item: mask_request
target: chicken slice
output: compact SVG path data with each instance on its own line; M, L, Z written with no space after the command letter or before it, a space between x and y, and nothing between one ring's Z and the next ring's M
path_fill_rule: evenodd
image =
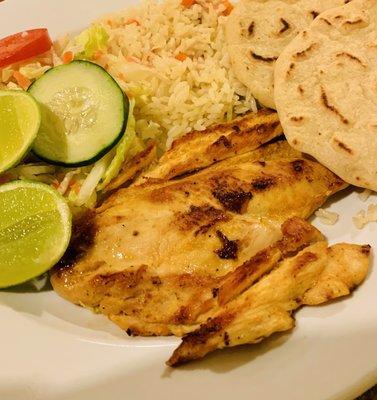
M143 178L164 179L170 179L191 172L196 171L213 164L218 161L256 149L265 143L282 134L282 129L276 112L269 110L261 110L257 114L251 113L227 123L212 126L203 131L193 131L174 141L171 148L162 156L157 167L150 170L143 174Z
M256 343L276 332L286 331L294 327L293 311L304 305L312 305L324 303L338 297L347 295L365 279L370 262L370 246L366 245L339 244L329 247L325 241L321 241L307 247L293 257L288 257L279 263L274 270L214 314L197 330L185 336L181 344L174 352L167 364L171 366L177 366L186 362L203 357L210 352L221 348L249 343Z

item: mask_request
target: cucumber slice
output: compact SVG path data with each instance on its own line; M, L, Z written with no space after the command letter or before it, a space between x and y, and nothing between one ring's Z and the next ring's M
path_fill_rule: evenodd
M113 78L101 67L96 64L86 61L74 61L69 64L52 68L30 86L29 91L40 104L41 112L41 125L36 139L33 145L33 152L40 158L50 163L65 166L81 166L91 164L99 159L119 142L126 128L129 108L129 101Z

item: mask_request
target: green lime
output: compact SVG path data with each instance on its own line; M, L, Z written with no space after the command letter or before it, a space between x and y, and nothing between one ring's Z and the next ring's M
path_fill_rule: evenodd
M0 90L0 173L12 167L20 161L31 146L38 133L41 121L41 116L38 104L30 94L22 91Z
M69 243L71 232L71 215L69 207L64 199L57 191L45 184L26 181L15 181L0 186L0 287L6 287L21 283L37 276L46 271L57 263L64 253Z

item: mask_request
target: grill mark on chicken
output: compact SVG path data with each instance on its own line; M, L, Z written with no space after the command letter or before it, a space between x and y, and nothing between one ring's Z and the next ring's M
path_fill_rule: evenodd
M268 132L272 131L280 125L280 121L276 121L274 122L257 125L248 130L247 131L248 134L255 132L260 135L263 135L267 133Z
M135 272L131 271L124 271L108 274L98 274L93 277L91 281L92 285L97 287L104 288L107 286L117 286L126 289L130 289L136 287L143 279L144 275L147 270L147 266L140 266Z
M238 247L238 241L236 240L229 240L226 235L224 235L221 231L217 230L216 233L221 242L222 246L220 249L216 250L215 251L219 258L224 259L230 259L234 260L237 259Z
M205 234L208 230L219 222L228 221L230 218L225 212L209 205L197 206L191 205L188 212L182 213L177 213L175 219L173 223L178 226L180 230L185 231L190 231L196 227L200 227L195 231L195 235L201 234Z
M328 97L323 86L321 88L321 98L323 105L327 108L332 112L337 115L344 124L349 124L349 120L343 116L340 112L335 106L331 105L328 99Z
M251 51L250 53L253 59L261 61L271 63L277 60L278 57L265 57L256 53L255 53Z
M229 190L225 187L220 187L212 191L213 196L218 200L225 209L236 213L241 214L245 211L248 201L250 201L252 197L252 192L246 192L242 189L233 190Z
M231 142L226 136L222 135L210 146L215 147L221 147L230 148L232 147L232 143Z
M319 257L315 254L311 252L305 252L297 257L295 261L295 263L292 270L292 275L295 276L308 264L313 262L317 260Z
M251 184L252 189L256 190L257 191L263 191L272 187L276 184L276 179L273 177L262 177L252 181Z
M284 26L280 29L279 34L281 34L290 29L290 25L284 18L280 18L280 21L283 25Z

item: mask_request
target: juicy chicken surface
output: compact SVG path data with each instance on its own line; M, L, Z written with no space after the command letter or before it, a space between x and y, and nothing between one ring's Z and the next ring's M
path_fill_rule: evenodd
M230 146L227 153L222 149L218 162L208 159L199 165L200 171L194 172L193 164L183 163L178 151L176 163L180 165L178 177L171 179L172 157L161 161L153 177L148 173L140 182L116 191L97 209L75 223L72 243L64 258L52 273L51 280L54 289L63 297L72 302L105 314L130 335L186 335L183 344L170 361L172 366L223 346L223 335L233 333L230 325L219 331L215 341L203 342L204 348L196 348L189 338L231 307L235 307L239 319L224 318L232 325L236 319L246 332L253 330L247 318L248 298L245 294L259 284L259 280L278 265L285 265L285 258L314 243L323 242L323 236L305 220L333 194L346 186L344 182L324 167L289 147L285 140L243 152L237 152ZM193 160L201 154L202 149L196 145L185 149ZM264 130L259 128L260 132L250 130L249 144ZM296 297L285 301L293 306L282 310L287 313L292 311ZM250 332L246 334L244 343L257 341ZM229 336L233 346L243 341ZM314 278L302 293L315 286ZM223 126L217 133L219 139L224 133ZM256 118L274 114L261 113ZM213 142L216 131L210 130ZM324 253L328 254L327 246L322 245ZM164 169L162 165L165 161L170 165ZM349 290L358 283L349 284ZM269 334L276 330L273 324ZM289 281L294 287L297 281ZM246 316L242 325L243 312Z

